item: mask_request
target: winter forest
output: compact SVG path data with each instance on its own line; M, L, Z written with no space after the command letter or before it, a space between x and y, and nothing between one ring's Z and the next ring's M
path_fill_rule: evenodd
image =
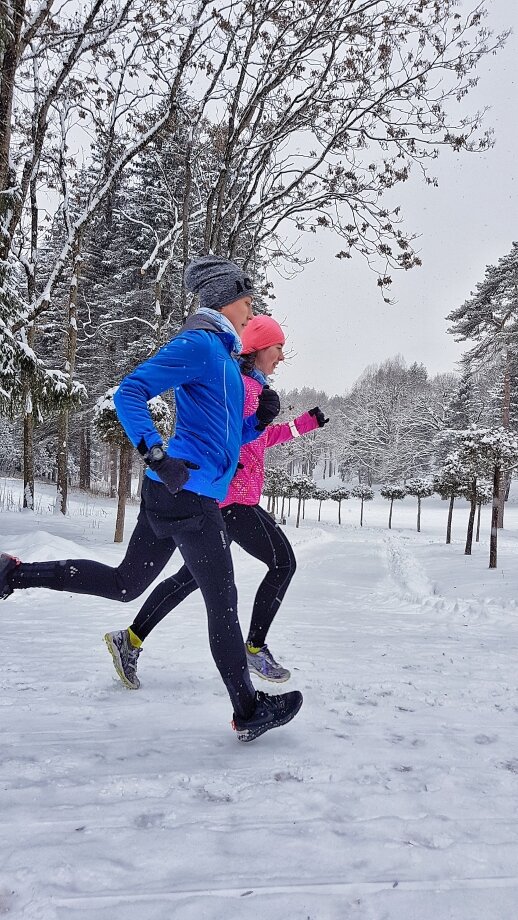
M7 813L22 851L30 800L18 801L17 771L56 795L50 857L42 833L48 806L36 803L33 875L20 860L0 883L0 912L25 920L61 920L83 910L86 920L122 919L134 905L124 886L141 869L150 874L151 896L141 893L142 920L251 919L256 895L272 920L431 920L432 916L485 920L493 908L488 878L513 888L516 852L506 814L516 788L502 788L495 835L500 860L479 868L471 852L464 870L460 850L488 832L457 825L458 836L441 825L450 808L447 781L475 827L483 797L469 754L468 784L457 780L459 749L434 787L440 753L414 766L421 743L439 744L428 706L436 706L433 653L452 661L468 630L457 629L456 614L488 631L473 639L473 665L459 664L462 678L441 672L454 702L445 714L445 740L454 738L461 707L483 756L498 735L488 700L501 694L498 665L489 660L486 695L465 689L473 675L481 676L500 626L514 649L515 588L496 589L461 568L479 552L486 570L514 570L517 523L511 493L518 451L518 241L481 263L469 296L444 305L445 334L462 345L462 358L452 369L435 374L406 349L375 362L366 352L363 373L339 392L324 392L314 372L307 384L290 390L272 378L286 423L318 405L330 424L268 451L262 504L293 539L302 579L293 607L302 612L299 637L283 625L284 647L308 660L309 688L332 694L320 737L320 716L310 708L312 744L322 752L314 771L302 741L293 756L281 746L231 771L228 750L218 749L215 769L210 758L220 688L200 650L193 678L187 646L201 644L190 606L175 639L156 652L158 666L136 711L96 685L97 659L89 664L83 715L80 669L61 613L48 600L51 673L59 672L62 640L68 660L45 710L41 760L24 751L16 720L21 665L14 619L7 629L17 659L6 679L7 734L16 751L6 773L15 793ZM464 161L493 152L491 117L476 101L480 67L504 54L513 26L494 28L490 4L448 0L155 0L0 0L0 514L9 552L34 552L50 559L92 554L116 566L137 514L145 465L118 421L112 396L124 377L173 338L199 304L184 288L185 266L196 256L213 253L235 261L257 281L254 311L281 321L274 279L304 272L313 241L323 239L346 278L351 263L363 266L374 318L380 304L396 304L398 279L419 271L428 254L400 199L411 183L436 189L436 164L453 153ZM277 868L267 826L255 837L267 874L261 880L245 824L254 807L248 776L280 816L275 858L283 859L283 834L296 857L292 875ZM351 796L344 806L354 829L359 861L338 862L343 830L318 825L317 813L333 811L339 785ZM379 734L392 745L416 745L400 756L391 813L378 800L393 780L374 765ZM158 826L180 860L167 884L140 855ZM133 754L130 724L138 711L151 756L152 776L125 774ZM149 402L150 415L165 441L174 431L176 410L173 390ZM96 706L112 728L119 705L126 731L121 751L96 755L96 742L111 744L96 721ZM112 823L106 847L91 794L99 757ZM334 649L344 609L359 656L346 677ZM360 724L370 759L359 766L337 746ZM218 842L235 820L238 836L226 855L234 868L242 851L245 869L228 879ZM126 865L114 827L125 827L124 796L131 811L142 794L144 813L132 813ZM301 827L310 811L326 858L316 866L310 831L293 831L289 809ZM110 625L100 601L78 607L83 632L91 613L98 633ZM393 642L398 649L384 678L368 656ZM207 737L186 741L194 709L198 720L207 695ZM61 762L59 726L51 720L71 686L62 719L71 740ZM181 758L169 736L170 700L177 693ZM78 849L60 874L62 834L73 828ZM425 830L392 829L412 811L415 794ZM61 797L68 756L80 781L69 800ZM517 752L501 748L506 783L517 780ZM259 571L236 556L246 599ZM404 680L423 667L417 709ZM326 648L315 635L310 602L321 609ZM85 717L96 728L82 727L85 757L74 746L76 720ZM425 850L426 871L413 854L404 885L406 846ZM99 533L81 530L83 509L94 508ZM398 858L377 859L378 838L390 849L397 836ZM398 907L377 897L401 879ZM432 573L426 569L425 517L429 506ZM494 920L515 920L505 894ZM38 714L28 705L28 733L39 738ZM48 898L37 889L49 866L54 868ZM391 715L383 708L396 685L402 698ZM441 894L460 878L458 900L441 901ZM51 678L29 685L40 702ZM428 616L421 646L416 606ZM216 841L207 861L202 825ZM459 600L461 570L473 593ZM507 738L517 728L504 703ZM511 652L502 683L515 680ZM115 876L110 878L99 884L106 858ZM417 710L427 730L406 723ZM173 816L162 799L178 793ZM309 545L319 560L312 582L310 557ZM18 597L1 608L24 612ZM420 797L439 789L434 807ZM453 869L441 851L452 845ZM366 812L351 801L365 794ZM340 583L348 563L358 568ZM96 834L88 850L83 830Z
M455 4L317 3L238 3L219 10L209 3L99 3L80 11L73 3L4 4L0 173L1 264L0 471L24 477L24 507L35 507L35 479L48 478L56 483L58 509L66 514L68 485L122 495L129 493L134 454L120 429L110 424L110 393L126 373L166 342L193 308L182 287L183 266L192 255L210 251L237 259L263 281L256 310L272 311L271 265L299 260L288 234L293 226L301 236L331 228L338 259L364 258L372 268L373 284L388 293L393 273L420 263L391 192L417 169L428 183L441 146L470 152L487 148L492 139L479 113L460 117L455 104L472 89L478 61L500 48L506 36L492 34L482 7L462 16ZM442 463L460 448L457 433L473 425L493 431L504 427L512 454L513 339L517 249L487 270L472 298L451 314L451 332L467 343L462 372L429 379L426 368L388 356L384 366L368 367L348 394L284 393L285 412L297 410L305 400L322 402L333 417L332 433L314 443L303 441L288 459L289 474L338 473L347 484L404 484L410 479L442 475ZM461 491L493 476L492 460L481 447L476 459L458 459ZM174 405L172 399L156 409L169 432L174 424Z

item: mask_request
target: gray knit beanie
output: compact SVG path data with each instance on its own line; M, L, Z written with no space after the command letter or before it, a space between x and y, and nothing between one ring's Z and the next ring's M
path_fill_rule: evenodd
M187 291L199 294L200 307L220 310L225 306L253 293L253 284L250 278L234 263L222 257L214 255L207 255L195 259L188 264L185 270L184 281Z

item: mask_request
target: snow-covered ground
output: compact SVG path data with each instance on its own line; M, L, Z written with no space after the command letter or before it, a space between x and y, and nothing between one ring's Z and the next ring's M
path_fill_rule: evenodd
M359 502L343 504L343 526L337 527L335 502L324 505L323 523L316 522L316 504L310 502L301 529L286 525L298 558L298 573L269 636L273 652L293 673L289 686L303 690L305 703L296 720L249 745L239 744L230 728L230 705L209 653L203 605L195 595L164 622L148 640L140 660L141 691L127 691L117 679L101 636L106 630L129 625L137 606L43 591L19 592L1 604L0 915L27 920L172 920L515 920L518 916L518 590L518 505L509 504L497 571L488 570L488 509L483 509L483 539L470 558L463 556L466 505L454 515L454 544L445 547L446 505L435 498L423 501L422 534L415 533L415 500L394 504L394 530L387 530L388 504L379 497L365 507L366 526L359 528ZM50 515L51 486L39 486L39 513L1 512L2 548L27 559L89 556L116 565L124 548L113 544L114 508L110 501L73 496L69 518ZM243 628L263 567L237 549L234 554ZM17 496L18 484L0 482L0 494ZM128 511L127 537L137 514L134 506Z

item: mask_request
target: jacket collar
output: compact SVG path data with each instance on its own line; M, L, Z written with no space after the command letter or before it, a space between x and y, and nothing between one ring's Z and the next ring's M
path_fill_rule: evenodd
M221 336L229 347L229 351L239 355L242 348L242 343L230 321L224 316L217 311L211 310L206 308L202 308L189 317L185 322L184 329L191 330L202 330L215 332Z

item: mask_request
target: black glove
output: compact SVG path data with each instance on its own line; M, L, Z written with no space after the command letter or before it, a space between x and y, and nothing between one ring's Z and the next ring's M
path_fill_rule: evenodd
M309 410L308 409L308 414L315 417L319 427L322 428L325 424L329 422L329 418L325 418L324 414L319 407L315 407Z
M179 492L187 482L189 478L189 470L200 469L199 465L180 459L168 456L160 445L156 445L143 455L146 462L150 469L158 475L163 483L172 494Z
M260 395L256 414L259 423L256 426L256 430L263 431L273 420L280 413L280 400L278 394L267 385L265 385Z

